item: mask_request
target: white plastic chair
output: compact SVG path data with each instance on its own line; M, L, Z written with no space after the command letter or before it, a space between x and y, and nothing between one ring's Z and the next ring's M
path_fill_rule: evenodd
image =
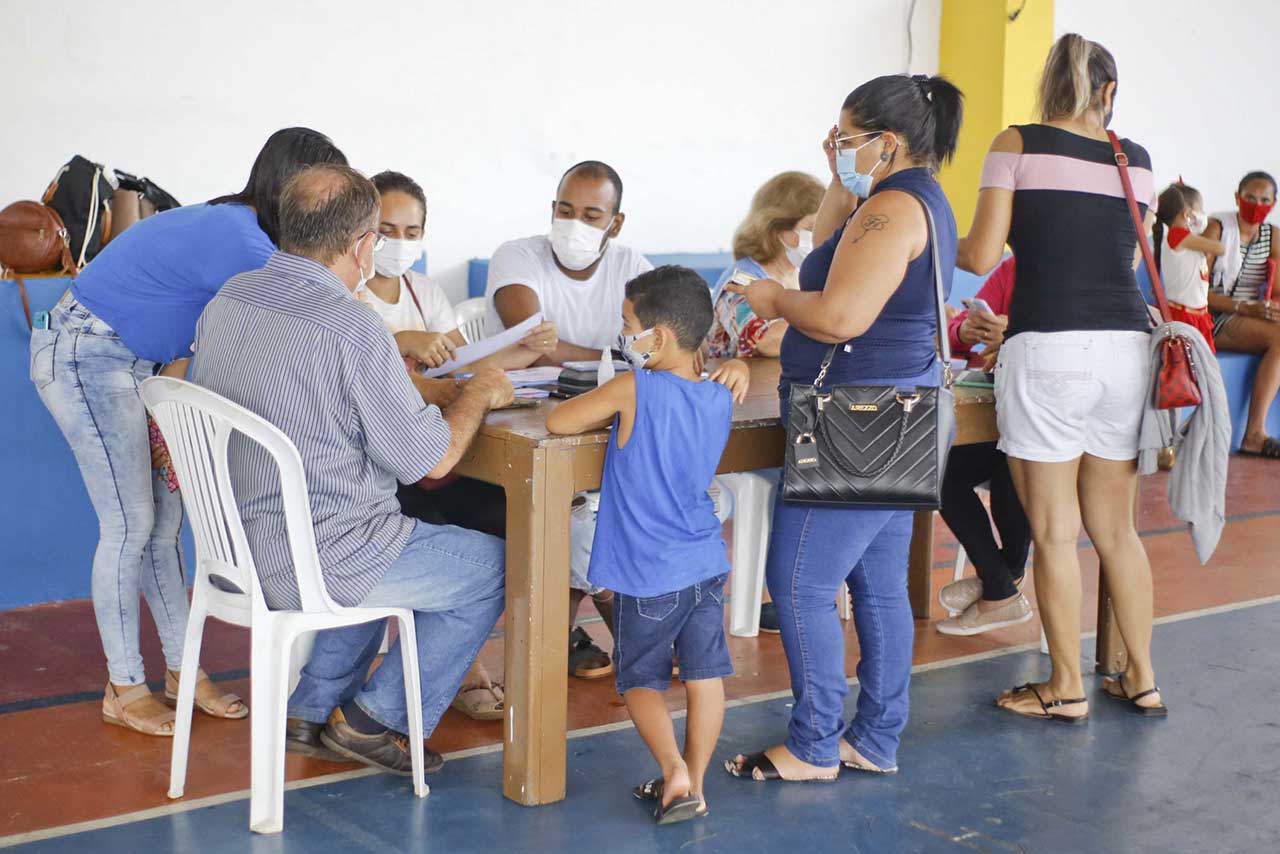
M262 418L199 386L174 378L154 377L141 383L141 395L163 433L181 486L181 494L196 542L196 570L179 687L172 753L169 798L183 797L195 687L205 616L251 629L251 771L250 830L262 833L280 832L283 822L286 709L291 648L299 634L390 618L397 620L402 647L414 790L419 798L430 792L424 779L423 734L420 682L413 612L402 607L348 608L336 605L327 593L320 568L303 465L298 452L287 436ZM278 470L290 552L302 608L298 610L269 610L260 587L254 561L245 537L228 470L228 442L236 432L268 451Z
M485 337L485 321L487 309L485 299L481 297L465 300L455 308L457 326L468 343L475 343Z
M732 565L730 584L730 634L740 637L754 637L758 635L774 497L776 486L773 478L750 472L718 475L717 480L732 497L733 541L731 545ZM851 617L851 604L846 585L841 584L837 602L841 619L848 621Z

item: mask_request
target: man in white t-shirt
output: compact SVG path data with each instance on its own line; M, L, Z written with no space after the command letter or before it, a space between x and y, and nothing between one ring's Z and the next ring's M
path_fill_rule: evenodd
M541 364L558 364L574 360L599 360L603 348L612 347L621 329L621 312L625 286L630 279L654 267L639 252L615 242L626 217L620 210L622 183L615 169L599 161L585 161L570 168L561 179L552 208L551 233L510 241L497 248L489 263L486 293L488 335L517 324L539 311L556 326L560 342L553 353L543 358Z
M622 329L622 309L627 281L654 268L639 252L614 242L626 219L620 210L623 186L615 169L600 161L585 161L570 168L562 175L551 209L551 233L503 243L490 259L486 291L488 335L492 335L518 324L539 311L555 326L559 338L554 350L541 358L538 364L558 364L578 360L600 361L602 350L613 347ZM601 678L613 672L611 660L576 623L577 608L588 593L612 633L612 592L591 588L586 578L593 532L596 495L576 497L571 528L569 673L580 678Z

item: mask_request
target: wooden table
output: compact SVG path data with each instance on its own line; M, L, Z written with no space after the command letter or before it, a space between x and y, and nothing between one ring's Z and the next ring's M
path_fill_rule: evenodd
M506 718L504 724L503 792L511 800L528 806L548 804L565 798L570 503L575 492L599 488L608 436L604 431L568 438L547 433L544 418L556 403L548 400L538 407L491 414L457 470L461 474L504 487L507 496L506 611L504 626ZM749 398L734 410L733 428L718 470L721 474L782 466L784 443L776 392L780 368L777 360L751 360L752 384ZM910 597L917 618L927 619L931 611L932 511L916 513L909 571ZM994 400L987 391L957 388L957 444L991 441L996 438ZM1100 650L1103 643L1104 588L1100 587Z

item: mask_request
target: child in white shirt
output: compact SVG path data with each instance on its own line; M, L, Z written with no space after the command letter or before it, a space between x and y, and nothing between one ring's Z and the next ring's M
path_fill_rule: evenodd
M1201 235L1207 223L1200 192L1178 181L1165 189L1159 196L1153 233L1156 250L1156 261L1173 319L1184 322L1199 329L1210 347L1214 350L1213 321L1208 308L1209 274L1208 255L1221 256L1226 251L1222 243Z

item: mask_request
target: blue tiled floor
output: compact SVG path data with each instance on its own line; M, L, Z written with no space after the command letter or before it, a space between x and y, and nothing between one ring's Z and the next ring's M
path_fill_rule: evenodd
M248 833L245 801L32 844L26 851L323 852L651 852L959 852L1085 854L1140 852L1280 852L1280 646L1275 643L1280 605L1265 605L1166 625L1156 629L1157 666L1171 717L1163 721L1142 719L1099 697L1086 727L1072 727L1008 718L990 704L999 689L1043 674L1046 660L1031 652L917 674L912 687L913 711L896 778L874 778L847 773L834 785L761 784L732 778L715 767L707 780L711 816L699 822L658 829L628 790L654 770L636 734L630 729L571 740L567 801L552 806L525 810L499 795L500 755L492 754L451 762L432 782L431 798L415 802L404 779L375 776L288 793L284 834L265 838ZM785 731L788 703L779 699L730 710L718 756L775 744Z

